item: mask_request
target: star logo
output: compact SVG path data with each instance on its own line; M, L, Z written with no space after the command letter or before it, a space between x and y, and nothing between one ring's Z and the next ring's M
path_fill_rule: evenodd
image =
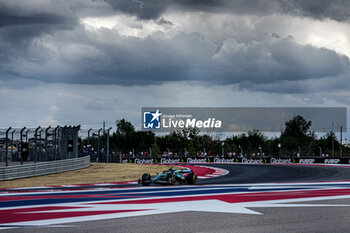
M161 112L160 114L159 109L156 109L158 110L154 113L151 113L152 117L153 115L151 122L153 122L155 120L159 121L159 117L161 116Z
M158 108L155 112L147 111L143 112L143 125L144 129L160 129L161 127L161 117L162 113L161 113Z

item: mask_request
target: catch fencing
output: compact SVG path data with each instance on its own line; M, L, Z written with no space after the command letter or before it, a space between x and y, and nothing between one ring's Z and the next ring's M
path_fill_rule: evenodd
M0 130L0 181L44 175L85 168L90 165L90 156L80 156L79 152L80 148L80 141L78 135L81 126L66 126L62 127L58 126L54 128L50 126L44 128L40 127L34 128L15 128L9 127L8 129Z
M58 126L54 128L49 126L45 128L40 127L34 128L14 128L10 127L7 129L0 130L0 166L8 166L33 162L39 162L60 160L73 158L77 158L79 153L79 145L78 134L81 126L66 126L62 127Z

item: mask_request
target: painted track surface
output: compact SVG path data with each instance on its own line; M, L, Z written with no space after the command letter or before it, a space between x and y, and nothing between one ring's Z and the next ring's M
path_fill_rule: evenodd
M340 167L281 165L232 165L227 164L217 165L212 165L231 171L228 175L217 178L199 180L200 186L188 187L152 187L147 189L148 194L136 195L132 191L141 189L130 185L123 189L118 188L96 191L93 195L95 199L89 199L87 204L81 200L55 203L47 202L46 198L37 199L36 204L46 206L55 206L55 210L45 209L32 209L27 213L47 215L66 211L65 207L74 208L95 208L94 211L121 211L120 206L125 206L126 210L134 209L122 218L112 214L110 219L97 217L91 214L89 220L75 221L52 221L57 225L45 226L37 225L27 226L18 224L20 228L3 230L3 232L163 232L168 231L197 232L339 232L349 232L350 226L350 182L337 182L339 181L350 180L350 168ZM26 209L32 205L31 201L21 202L17 199L0 202L3 206L13 204L9 209L21 208L27 202ZM148 213L138 216L134 213L143 208L149 208ZM17 212L14 216L23 217L23 213ZM7 227L6 222L2 225L3 229ZM108 205L100 205L107 200ZM7 213L6 218L12 218L8 215L14 213ZM72 217L73 210L67 215ZM4 212L1 219L6 219ZM112 207L111 200L116 201ZM123 204L119 201L130 201ZM120 190L123 190L124 194L120 195ZM4 196L11 199L11 195ZM63 191L67 194L72 191ZM51 196L57 192L51 192ZM17 192L17 196L23 195Z

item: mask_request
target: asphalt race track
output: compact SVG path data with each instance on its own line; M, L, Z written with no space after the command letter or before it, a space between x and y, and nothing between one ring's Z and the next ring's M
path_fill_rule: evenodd
M311 232L350 232L350 167L325 166L283 165L225 164L212 164L208 165L230 170L229 174L221 177L198 180L198 186L164 186L142 187L134 185L86 187L82 189L68 189L33 190L27 189L20 192L0 192L0 231L6 232L156 232Z
M350 180L350 167L315 166L309 165L283 165L267 164L269 165L261 164L213 164L209 166L213 166L226 169L231 172L227 175L222 177L202 180L197 184L234 184L257 183L282 182L312 182L329 181Z

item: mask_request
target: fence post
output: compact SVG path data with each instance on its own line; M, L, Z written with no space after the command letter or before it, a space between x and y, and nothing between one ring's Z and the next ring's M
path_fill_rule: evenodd
M100 162L100 133L102 129L102 128L98 130L98 162Z
M23 132L26 128L25 126L22 130L21 128L20 135L20 144L21 148L20 152L21 160L21 166L23 163L22 149L23 137ZM18 151L18 148L17 149Z
M78 144L79 143L78 136L80 128L80 125L76 126L73 127L73 131L72 134L73 132L74 148L75 158L78 158L79 153L79 149Z
M56 159L61 160L62 158L62 135L63 127L59 127L57 131L56 140L57 142L57 146Z
M48 161L48 156L47 147L48 133L48 132L51 127L52 126L48 126L45 131L45 155L46 159L44 160Z
M13 136L16 130L14 129L11 133L11 159L13 156L13 147L14 145L13 140Z
M5 154L6 168L8 165L8 135L9 131L13 128L9 127L6 131L6 139L5 146L6 144Z
M107 163L109 163L109 158L110 154L108 153L110 153L109 148L109 137L110 131L112 128L111 126L107 131L107 137L106 141L108 142L106 142L107 146L106 144L107 149L106 147L107 157Z
M41 127L40 126L36 128L35 131L34 138L35 136L35 157L34 161L36 164L38 156L38 152L37 141L38 131Z
M28 134L30 130L29 128L25 133L25 141L28 145L28 158L31 162L32 157L30 157L29 149L29 145Z
M60 126L58 125L53 131L54 138L53 145L54 146L53 157L54 160L57 160L57 130L58 130Z
M91 127L88 131L88 146L90 143L90 133L92 130L92 129Z
M43 129L40 129L39 132L39 155L41 155L42 151L42 133ZM39 159L40 161L40 158Z

